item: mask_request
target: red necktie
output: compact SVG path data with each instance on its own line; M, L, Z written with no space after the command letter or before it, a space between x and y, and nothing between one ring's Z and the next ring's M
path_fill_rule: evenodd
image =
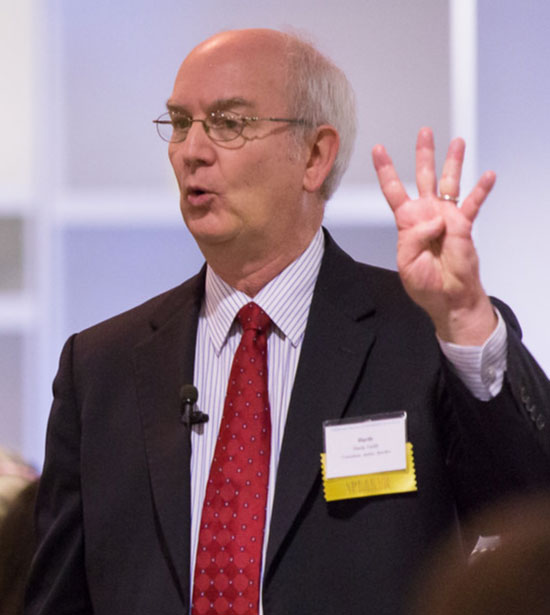
M195 567L192 615L252 615L258 613L259 605L260 575L269 472L271 429L267 372L267 335L270 318L252 301L240 310L237 317L243 329L243 335L233 360L218 437L212 462L203 506Z

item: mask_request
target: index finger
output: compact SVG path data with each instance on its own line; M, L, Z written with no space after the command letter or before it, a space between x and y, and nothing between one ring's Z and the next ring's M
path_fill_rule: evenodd
M372 156L375 169L381 189L389 205L394 212L405 202L410 199L401 181L398 176L391 159L383 145L377 144L372 151Z

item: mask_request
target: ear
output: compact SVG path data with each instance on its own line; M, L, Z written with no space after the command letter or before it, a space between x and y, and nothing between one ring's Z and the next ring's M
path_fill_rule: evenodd
M317 129L313 137L309 142L309 157L307 162L303 180L303 187L308 192L313 193L319 190L333 166L339 147L339 136L337 131L332 125L321 125Z

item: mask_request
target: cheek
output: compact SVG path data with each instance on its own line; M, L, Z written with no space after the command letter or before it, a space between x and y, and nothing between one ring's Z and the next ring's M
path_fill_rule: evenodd
M264 141L249 141L243 149L231 153L220 160L219 170L229 194L235 199L241 209L246 202L245 210L251 207L262 209L261 202L271 206L279 204L282 199L294 201L300 198L305 168L303 150L297 147L293 140L279 136L271 136L272 141L268 143L267 137Z
M281 146L274 151L263 157L253 161L247 166L246 173L246 183L250 186L256 186L259 190L271 191L276 190L285 191L288 187L297 185L301 183L302 166L301 157L296 151L294 156L289 148Z
M267 157L263 158L251 157L245 158L226 160L225 164L220 164L220 174L223 178L224 183L230 193L235 195L239 193L239 198L247 199L247 193L259 193L266 189L270 182L270 169L272 165Z
M168 156L171 166L179 184L180 181L179 176L177 160L177 153L175 149L172 145L169 145L168 150Z

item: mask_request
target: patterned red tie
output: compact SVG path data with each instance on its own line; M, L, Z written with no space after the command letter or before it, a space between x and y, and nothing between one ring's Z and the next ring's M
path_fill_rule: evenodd
M219 433L211 466L203 507L195 567L192 615L257 615L259 611L260 574L269 472L271 429L267 372L267 334L271 319L252 301L240 310L237 317L243 329L243 335L233 360Z

